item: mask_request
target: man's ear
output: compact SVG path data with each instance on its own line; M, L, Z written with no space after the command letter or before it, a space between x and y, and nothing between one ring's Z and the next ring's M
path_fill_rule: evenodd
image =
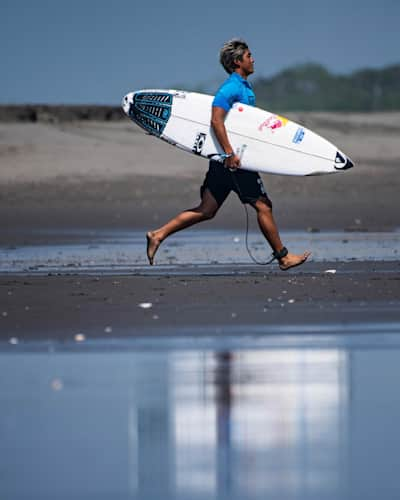
M237 64L242 62L242 59L236 59L235 61L234 59L234 63L238 68L239 66L239 64Z

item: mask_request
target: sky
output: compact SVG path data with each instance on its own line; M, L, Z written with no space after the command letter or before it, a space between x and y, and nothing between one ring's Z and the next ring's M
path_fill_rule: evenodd
M242 37L248 42L255 59L255 73L252 77L268 77L291 65L309 62L321 63L334 73L344 74L364 67L379 68L400 62L400 0L286 0L232 1L220 0L182 1L142 0L0 0L0 104L40 103L59 104L119 104L123 95L129 91L145 88L192 88L199 85L215 90L226 76L218 61L218 51L225 41L234 37Z

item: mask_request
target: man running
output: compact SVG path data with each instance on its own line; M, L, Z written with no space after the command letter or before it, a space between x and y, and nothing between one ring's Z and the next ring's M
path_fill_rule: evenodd
M224 44L220 52L220 61L224 68L230 76L222 85L215 96L212 105L211 127L224 152L224 163L212 160L200 191L201 195L201 202L197 207L183 211L160 228L147 233L147 254L149 262L153 266L155 255L160 245L167 237L176 232L203 221L213 218L231 191L235 191L242 203L250 204L256 211L258 224L264 236L273 250L273 256L277 259L281 270L286 270L304 263L311 253L307 251L301 255L292 254L283 246L272 212L272 204L266 192L261 178L258 173L240 169L240 158L235 153L230 143L224 123L225 118L234 103L238 102L249 105L255 106L255 95L248 78L254 71L254 60L247 44L242 39L232 39Z

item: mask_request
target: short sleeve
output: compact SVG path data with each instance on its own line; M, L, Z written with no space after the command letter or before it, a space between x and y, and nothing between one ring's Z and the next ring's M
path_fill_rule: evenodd
M227 85L225 84L218 90L213 100L212 105L214 107L221 107L227 112L232 108L233 104L239 100L237 94L235 86L231 85Z
M222 93L218 93L214 98L212 105L214 107L220 107L224 109L227 113L230 110L231 106L228 100Z

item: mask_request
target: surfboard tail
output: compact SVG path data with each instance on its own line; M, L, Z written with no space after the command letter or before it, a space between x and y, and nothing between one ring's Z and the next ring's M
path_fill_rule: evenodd
M130 93L124 96L122 103L123 110L130 118L133 121L147 132L153 135L160 137L162 134L171 114L171 109L174 96L166 91L158 91L156 92L144 90Z

